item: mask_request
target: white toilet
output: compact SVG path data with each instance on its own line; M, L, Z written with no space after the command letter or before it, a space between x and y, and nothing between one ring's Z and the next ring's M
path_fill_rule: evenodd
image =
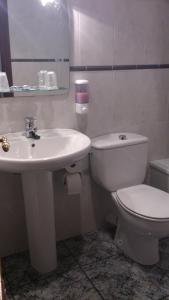
M92 144L91 163L92 175L95 181L107 190L111 192L112 198L117 208L118 220L118 224L115 238L115 242L124 252L127 255L134 260L144 265L151 265L157 263L159 259L159 239L169 235L169 194L156 188L142 184L145 178L147 164L148 140L146 137L137 134L127 133L108 134L93 139Z

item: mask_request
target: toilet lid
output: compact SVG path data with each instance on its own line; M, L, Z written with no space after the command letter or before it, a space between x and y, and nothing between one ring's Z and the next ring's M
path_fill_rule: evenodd
M136 214L138 214L147 218L158 219L169 219L169 194L161 190L152 187L147 185L138 185L132 187L121 189L117 191L117 196L121 205L128 210Z

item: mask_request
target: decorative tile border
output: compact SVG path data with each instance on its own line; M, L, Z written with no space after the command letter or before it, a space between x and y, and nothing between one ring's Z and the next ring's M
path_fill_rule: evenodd
M169 64L149 64L145 65L114 65L108 66L110 65L98 66L72 66L70 67L70 71L72 72L95 71L117 71L132 70L136 70L153 69L169 69Z
M86 72L95 71L118 71L131 70L135 70L162 69L169 69L169 64L142 64L144 65L139 64L137 65L100 65L93 66L95 65L83 66L70 66L70 72L83 72L88 71ZM53 58L49 59L39 59L23 58L25 59L19 58L17 58L13 59L12 57L11 62L55 62L68 62L70 61L69 58L61 58L57 59Z
M18 58L14 58L16 59L11 58L11 62L30 62L28 63L33 62L69 62L69 59L68 58L64 58L54 59L55 58L49 59L37 59L23 58L24 59Z

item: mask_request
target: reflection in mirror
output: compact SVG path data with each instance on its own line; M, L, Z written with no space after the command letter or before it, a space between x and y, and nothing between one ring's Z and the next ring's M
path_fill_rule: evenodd
M31 0L27 1L19 0L8 0L8 11L9 31L12 69L13 81L13 85L12 90L18 95L28 94L59 93L63 93L67 91L69 87L69 43L68 14L66 0ZM44 77L42 78L42 73Z
M55 0L40 0L43 6L51 4L56 4L57 6L59 1Z

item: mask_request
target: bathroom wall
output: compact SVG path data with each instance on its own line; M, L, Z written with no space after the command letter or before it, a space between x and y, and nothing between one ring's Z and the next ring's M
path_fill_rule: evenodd
M92 137L109 132L128 131L141 133L149 137L149 160L168 157L169 153L169 113L168 109L169 99L169 69L148 69L146 70L107 71L81 72L71 72L71 85L69 94L60 96L40 97L29 97L0 100L0 108L1 132L24 130L24 117L31 115L37 117L39 128L67 127L79 129ZM169 37L168 33L169 23L169 2L165 0L104 0L70 0L70 20L71 66L77 66L130 65L165 64L169 63ZM110 200L107 193L95 186L86 172L83 177L83 197L68 197L63 189L62 180L63 170L54 174L56 206L56 229L57 239L62 239L86 231L94 230L96 226L100 224L110 207ZM0 200L0 234L1 240L0 255L8 254L26 247L26 229L24 223L24 211L20 176L1 173L0 178L1 195ZM76 116L74 112L74 81L78 78L84 78L90 81L90 107L87 119Z

